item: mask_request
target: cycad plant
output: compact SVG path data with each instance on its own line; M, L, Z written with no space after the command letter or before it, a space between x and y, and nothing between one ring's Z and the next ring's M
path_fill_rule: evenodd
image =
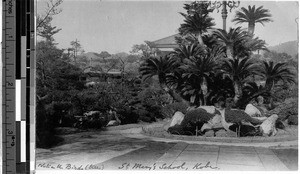
M214 34L222 45L226 48L226 52L227 58L232 59L239 53L235 52L234 53L234 49L239 46L245 42L248 36L247 35L241 28L242 27L239 27L235 28L230 28L228 32L224 30L220 29L214 30Z
M206 104L206 99L209 93L209 88L208 83L212 80L211 78L217 67L217 65L213 58L209 56L205 55L201 55L198 57L193 57L189 59L185 59L185 60L184 64L180 66L180 68L185 71L184 72L182 76L185 81L185 86L183 89L184 91L189 93L192 96L196 97L199 95L203 96L202 97L201 102L202 106Z
M275 63L271 61L264 61L263 64L262 68L259 69L259 73L265 78L265 88L270 91L271 91L274 86L277 82L281 81L285 83L295 83L295 75L292 71L287 65L286 63Z
M229 77L233 82L235 96L234 94L234 102L237 103L238 101L242 96L242 87L246 80L249 76L256 73L257 71L257 67L247 56L246 58L238 59L233 59L225 60L223 65L222 66L222 70L224 74L225 75Z
M176 47L172 53L171 52L172 57L176 59L181 62L183 62L184 59L188 59L194 57L196 57L201 54L204 54L205 50L204 47L202 47L196 44L193 44L189 45L180 45L177 49Z
M168 55L161 57L151 57L145 60L141 65L139 70L144 79L144 81L154 76L158 77L160 87L167 92L177 101L181 102L184 100L166 83L167 79L167 75L172 73L174 69L178 66L178 62L174 59L172 58Z
M210 17L209 14L211 11L209 8L208 3L204 2L200 1L202 2L196 3L195 2L190 5L186 5L185 7L187 11L187 14L181 13L180 13L184 18L184 23L180 25L179 32L181 35L185 35L192 34L196 36L200 45L204 45L203 39L202 38L202 34L215 25L214 21L213 23L213 18Z
M260 23L263 25L268 22L272 22L271 15L269 12L269 10L263 8L263 6L256 8L255 5L251 7L249 4L248 9L242 7L240 11L237 11L235 17L232 21L237 23L236 24L244 23L248 23L248 33L251 35L255 34L254 33L255 27L255 23Z

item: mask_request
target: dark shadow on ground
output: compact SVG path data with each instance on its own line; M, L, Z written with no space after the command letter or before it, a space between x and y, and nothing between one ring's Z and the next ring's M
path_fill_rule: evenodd
M298 170L298 149L272 149L272 150L277 156L286 166L288 168L291 170Z

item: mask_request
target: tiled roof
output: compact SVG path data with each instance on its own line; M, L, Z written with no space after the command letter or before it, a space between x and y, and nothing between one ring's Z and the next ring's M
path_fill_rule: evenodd
M176 43L175 37L181 36L178 34L174 34L176 35L172 35L158 40L152 42L155 46L155 48L176 48L179 46Z

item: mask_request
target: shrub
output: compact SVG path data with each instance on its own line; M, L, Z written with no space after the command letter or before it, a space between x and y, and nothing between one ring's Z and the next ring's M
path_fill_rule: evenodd
M55 129L56 126L54 117L51 117L51 115L47 114L44 101L41 101L37 100L36 115L36 146L39 148L50 148L56 145L64 139L62 139L55 135L56 134Z
M172 134L181 135L195 135L196 132L195 131L196 129L195 128L191 126L186 126L176 125L172 127L169 127L167 131Z
M283 85L279 85L279 86L274 88L273 90L273 94L272 99L273 97L274 101L279 102L283 102L287 99L292 98L298 98L298 85L289 86L288 84L281 84Z
M85 113L84 112L84 116L78 116L76 117L77 121L74 125L74 127L85 129L100 129L106 126L109 121L110 116L109 113L105 112L104 113L99 111L90 111Z
M191 125L195 127L195 129L197 125L200 129L204 122L205 122L209 121L214 115L207 112L206 110L198 108L199 109L196 109L189 111L186 113L184 118L181 124L182 126L186 126Z
M135 112L133 108L128 106L124 106L124 107L117 108L117 111L116 111L118 115L120 120L121 120L121 124L126 124L137 123L139 118L139 117L138 113Z
M73 124L71 123L66 121L73 121L69 118L66 117L69 117L68 113L72 106L73 105L69 102L59 101L53 101L53 102L47 105L46 106L45 110L48 116L51 117L51 121L52 120L55 127L59 126L63 127L66 126L70 126Z
M291 119L290 119L292 124L293 124L295 120L295 115L297 118L298 116L298 102L297 98L289 98L291 99L287 99L274 109L270 111L270 113L275 114L277 114L279 116L279 120L284 121L290 117L292 117Z
M291 125L298 125L298 115L292 115L288 117L288 124Z
M259 120L257 120L251 117L243 111L242 110L234 109L225 109L225 119L227 122L236 123L240 123L244 121L248 122L252 122L250 123L257 125L255 124L259 124L263 123Z

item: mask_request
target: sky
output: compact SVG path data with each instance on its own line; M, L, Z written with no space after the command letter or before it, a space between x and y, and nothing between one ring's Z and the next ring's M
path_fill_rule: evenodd
M185 12L183 8L184 1L120 1L88 0L65 0L60 6L62 12L54 17L52 25L62 29L61 31L54 36L59 48L66 48L70 47L70 42L78 39L86 52L96 52L107 51L112 54L120 52L129 52L134 44L142 44L145 40L154 41L177 33L178 28L183 21L183 17L178 12ZM256 24L255 31L255 35L266 41L269 46L277 45L283 42L297 40L297 24L295 20L299 15L299 8L298 1L241 1L240 6L228 13L227 22L227 27L238 27L231 22L233 18L236 10L249 5L263 6L265 8L270 10L274 22L268 23L263 26L260 24ZM218 14L216 10L211 15L214 19L217 28L222 28L222 24L221 9ZM38 0L37 9L37 14L43 14L45 10L45 0ZM247 29L247 24L241 26Z
M83 0L64 0L60 7L63 11L54 17L53 21L53 25L63 29L54 37L60 48L65 48L70 47L70 42L78 39L86 52L96 52L107 51L110 53L125 52L129 53L134 44L142 44L145 40L154 41L177 33L178 28L183 21L183 17L178 12L185 12L183 8L184 1L119 1ZM297 40L297 24L295 20L299 15L299 9L298 1L241 1L240 6L227 15L227 27L238 27L231 22L233 18L236 10L249 5L263 6L265 8L270 10L274 22L268 23L263 26L257 23L255 29L255 34L262 39L266 41L269 46L277 45L283 42ZM222 24L221 9L218 14L216 10L211 15L215 20L216 28L222 28ZM38 13L42 14L45 9L44 0L39 0L37 7ZM241 26L247 29L247 24Z

